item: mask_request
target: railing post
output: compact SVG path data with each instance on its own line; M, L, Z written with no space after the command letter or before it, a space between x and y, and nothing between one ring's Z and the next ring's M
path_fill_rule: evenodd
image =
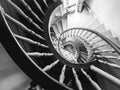
M92 66L91 64L90 69L97 73L101 75L105 78L107 79L116 85L120 87L120 79L117 78L104 71L93 65Z

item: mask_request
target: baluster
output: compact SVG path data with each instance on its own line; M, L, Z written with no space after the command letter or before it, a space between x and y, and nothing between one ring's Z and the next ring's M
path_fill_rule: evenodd
M89 62L81 55L80 56L80 61L84 63L85 63Z
M36 0L33 0L39 11L44 15L45 15L45 14L41 7Z
M43 70L44 72L45 70L45 72L50 70L51 69L56 65L58 64L59 60L54 61L56 62L51 63L51 64L44 67Z
M99 40L91 44L92 46L99 43L103 41L102 39Z
M98 84L94 81L92 79L82 68L81 70L82 72L91 83L97 90L102 90Z
M85 36L88 31L86 31L82 30L84 31L81 35L82 38L84 38L84 34Z
M25 53L31 57L46 57L53 56L53 53L41 53L37 52L34 52L30 53Z
M80 80L79 81L78 76L74 68L72 68L73 73L75 78L76 84L79 90L83 90Z
M107 61L98 60L99 62L104 64L115 68L120 69L120 66L116 64L107 62Z
M72 85L72 80L70 80L67 84L67 86L71 87Z
M62 83L64 82L65 76L66 65L64 65L61 72L59 79L59 82Z
M115 59L120 60L120 56L106 56L100 55L102 56L98 55L96 56L98 57L102 57L110 59Z
M80 36L83 30L79 29L78 33L77 34L78 38Z
M93 51L96 53L110 53L108 52L114 53L116 51L112 49L111 50L107 49L109 50L103 50Z
M30 14L34 14L33 15L39 22L43 23L43 21L39 19L39 18L33 11L29 5L23 0L19 0L26 8L28 10L32 13Z
M108 44L104 44L96 47L91 48L94 50L95 50L99 48L105 47L106 46L110 46Z
M68 36L69 38L71 35L71 31L70 29Z
M74 29L70 30L71 32L70 37L74 37L75 36L74 33L75 35L75 30Z
M90 32L88 35L89 36L87 36L83 39L88 39L93 33Z
M82 32L78 35L82 35L84 31L83 29Z
M75 30L74 35L75 38L76 36L78 32L79 31L75 29L74 32Z
M24 41L28 43L33 44L37 46L44 47L42 48L47 48L49 47L45 45L38 42L34 41L29 38L28 38L21 36L20 36L16 34L14 34L15 37L20 40Z
M99 36L95 35L94 37L87 41L91 42L93 40Z
M83 37L88 36L86 35L90 32L88 31L86 31L86 33L84 33Z
M40 39L45 40L43 37L33 31L34 30L29 29L24 25L20 22L13 18L9 15L6 13L4 13L6 17L7 18L16 25L23 30L33 35L34 36L38 37Z
M75 36L74 35L74 30L71 30L71 37Z
M114 84L119 86L120 88L120 79L117 78L106 72L97 67L93 65L91 65L90 68L91 70L101 75L105 78L112 82Z
M19 7L10 0L7 0L10 5L21 15L29 22L33 24L36 28L42 31L43 31L43 29L39 27L36 23L34 23L32 19L25 14Z
M46 0L43 0L43 1L47 8L49 8L48 4L47 4Z

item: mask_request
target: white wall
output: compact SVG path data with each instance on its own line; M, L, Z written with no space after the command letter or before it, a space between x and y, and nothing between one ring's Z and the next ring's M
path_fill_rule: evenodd
M101 19L102 23L103 21L107 27L118 35L120 36L120 0L91 0L92 2L92 8L100 19Z

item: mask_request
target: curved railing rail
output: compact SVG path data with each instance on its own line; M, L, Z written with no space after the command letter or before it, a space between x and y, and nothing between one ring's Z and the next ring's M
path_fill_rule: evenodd
M15 38L5 18L4 12L1 6L0 9L0 24L1 22L0 26L1 30L0 28L0 40L6 50L19 67L31 78L41 86L47 89L56 89L60 88L62 90L73 90L69 88L64 85L63 85L59 83L51 77L49 76L41 70L37 64L32 61L34 60L30 60L32 59L27 56L25 52L19 44L17 40ZM41 78L40 79L40 80L37 79ZM22 59L22 63L21 61ZM47 83L49 84L46 84Z
M13 18L4 11L2 7L0 9L0 40L6 50L20 68L34 81L42 87L49 90L50 89L71 90L82 90L86 89L87 90L87 85L93 85L92 86L91 90L92 89L102 90L97 80L98 79L91 79L95 77L93 77L86 71L91 70L101 75L116 85L120 86L120 79L119 79L112 75L95 66L99 64L100 63L102 63L106 65L120 69L120 66L114 63L110 63L106 61L98 59L103 59L101 52L112 52L112 50L106 51L96 51L96 53L93 49L93 54L90 56L89 60L96 61L93 63L89 62L81 64L76 64L69 62L64 58L59 58L61 57L59 52L54 48L53 44L49 45L49 43L52 43L49 36L49 32L46 34L46 32L48 32L48 26L49 22L43 21L43 17L46 15L47 19L44 19L48 21L49 19L46 14L51 14L51 13L57 6L61 4L60 0L57 2L52 6L48 4L49 0L38 0L40 1L34 0L20 0L14 1L8 0L8 2L15 10L15 11L19 17L21 17L26 20L25 22L17 20ZM58 37L58 42L62 41L61 40L61 36L68 32L73 30L74 31L73 36L76 37L76 36L85 40L85 42L89 42L93 40L98 36L101 40L99 41L93 42L92 45L94 45L102 40L103 42L107 43L110 47L116 53L112 53L112 54L116 54L117 53L118 57L120 54L120 47L108 38L106 37L101 33L100 33L93 29L84 28L80 28L76 27L77 28L72 28L65 31L61 33L59 39ZM31 37L27 37L13 33L8 23L7 22L8 19L10 21L21 29L35 37L34 39ZM36 49L34 50L41 49L35 52L26 52L23 48L18 41L22 41L27 43L28 44L33 45L39 47ZM34 61L31 57L39 57L41 62L42 61L46 63L42 67L41 63L40 65ZM29 4L33 2L40 14L36 13L37 12L32 9L34 7ZM84 84L84 80L81 79L81 77L86 77L87 79L88 84L86 85ZM90 35L94 35L96 36L87 41L86 39L88 39ZM110 57L104 57L104 59L108 59L108 61ZM48 36L44 37L43 33L44 33ZM46 40L48 40L48 45L46 44ZM95 47L92 49L99 48L99 45L98 47ZM29 12L30 16L25 12ZM103 47L106 45L101 45L100 47ZM80 44L76 43L75 42L76 46ZM55 2L51 0L51 1L50 4L51 3ZM45 31L43 28L43 26L45 26ZM116 57L112 57L114 59L114 58L119 59ZM53 7L54 8L49 8L50 6ZM64 60L66 62L60 62ZM24 8L24 10L22 6L26 7ZM29 28L29 25L33 25L31 26ZM79 32L79 35L76 33ZM51 51L48 49L52 49ZM98 55L100 56L102 57L98 57ZM76 85L73 84L75 83Z
M106 37L100 33L96 31L94 29L82 28L78 28L80 27L76 28L78 27L74 28L71 28L61 33L61 35L66 32L70 31L71 30L75 30L80 29L78 30L83 30L94 33L95 34L108 43L111 47L115 49L115 50L120 56L120 47L116 45L116 44ZM60 39L60 38L59 37L59 39Z

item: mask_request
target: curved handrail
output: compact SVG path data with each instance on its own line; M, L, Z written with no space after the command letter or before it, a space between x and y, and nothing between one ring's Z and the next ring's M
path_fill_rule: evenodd
M102 39L108 43L112 48L116 50L116 51L120 56L120 47L119 47L112 41L100 33L94 30L94 29L83 28L77 27L79 28L75 27L77 28L71 28L65 31L60 34L61 35L66 32L67 32L72 29L73 30L74 29L75 30L79 29L88 31L93 33L97 35Z
M35 62L33 62L31 58L26 55L24 51L21 46L20 46L18 42L14 36L5 18L3 9L0 6L0 40L2 44L6 50L12 58L14 61L23 71L25 73L32 79L38 83L39 85L48 90L51 89L56 89L60 88L60 90L74 90L60 83L54 79L44 72L42 70ZM39 79L41 80L38 80Z

